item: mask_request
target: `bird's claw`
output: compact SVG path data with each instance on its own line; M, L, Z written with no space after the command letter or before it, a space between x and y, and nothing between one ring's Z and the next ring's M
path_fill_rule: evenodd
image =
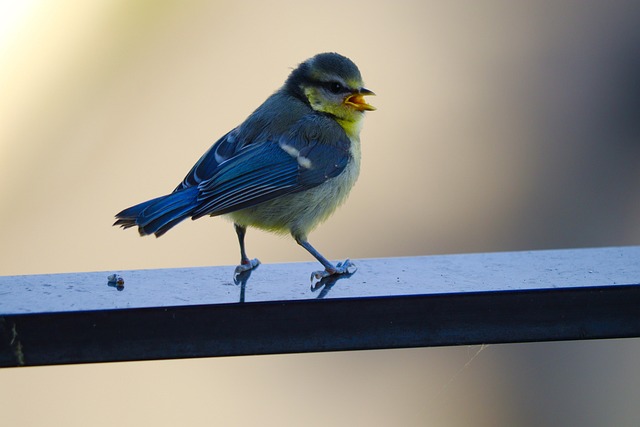
M247 260L246 262L244 261L239 265L235 268L234 276L239 274L253 269L260 265L260 261L258 259L255 259L251 260Z
M357 268L355 264L348 259L343 262L338 263L334 268L328 268L324 270L316 271L311 274L311 281L317 280L321 280L327 277L335 275L352 274L356 272Z

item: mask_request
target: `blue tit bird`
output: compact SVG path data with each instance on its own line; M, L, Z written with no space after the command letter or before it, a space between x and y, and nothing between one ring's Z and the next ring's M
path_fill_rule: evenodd
M359 69L351 60L337 53L321 53L305 61L292 71L282 87L272 95L241 124L218 140L197 162L179 185L169 194L135 205L118 213L114 224L126 228L137 226L140 234L160 236L186 218L197 219L202 217L223 215L232 220L239 240L241 260L237 273L255 268L260 261L248 257L245 250L245 234L248 226L278 233L290 233L294 239L323 265L324 270L312 273L312 280L356 271L350 260L334 265L309 243L308 234L320 223L325 220L345 201L359 174L361 153L359 136L365 111L375 110L363 97L375 94L364 86Z

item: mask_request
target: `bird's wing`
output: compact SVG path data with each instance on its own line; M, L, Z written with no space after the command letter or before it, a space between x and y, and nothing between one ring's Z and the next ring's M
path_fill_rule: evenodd
M229 159L239 151L242 147L239 143L236 137L237 129L234 129L226 134L213 144L196 163L178 186L173 190L176 192L187 188L196 186L211 177L221 163Z
M193 214L194 219L207 215L219 215L255 205L283 195L301 191L314 187L340 174L346 166L351 158L349 150L350 141L340 126L330 118L322 116L310 116L302 119L288 132L277 140L247 145L234 156L218 165L217 169L211 177L199 184L198 207Z

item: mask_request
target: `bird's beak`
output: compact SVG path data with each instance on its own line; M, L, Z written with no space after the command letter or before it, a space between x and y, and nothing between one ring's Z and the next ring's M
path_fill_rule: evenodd
M364 88L360 88L359 90L345 98L344 103L354 108L359 111L372 111L377 109L365 101L364 96L374 96L375 94L374 92L368 89Z

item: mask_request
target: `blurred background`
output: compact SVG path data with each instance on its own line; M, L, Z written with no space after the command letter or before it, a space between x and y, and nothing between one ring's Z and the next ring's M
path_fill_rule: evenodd
M110 227L116 211L172 190L211 143L238 124L283 83L291 69L315 53L337 50L358 64L368 87L377 93L362 132L363 158L361 177L347 203L311 236L312 243L331 259L640 244L640 5L632 1L333 1L217 1L0 1L0 275L236 264L238 260L236 237L231 224L221 219L188 220L159 240ZM638 425L640 339L602 341L549 343L232 358L0 370L0 410L7 425L219 424L350 425L560 426ZM311 260L291 239L250 230L247 237L249 255L267 263Z

